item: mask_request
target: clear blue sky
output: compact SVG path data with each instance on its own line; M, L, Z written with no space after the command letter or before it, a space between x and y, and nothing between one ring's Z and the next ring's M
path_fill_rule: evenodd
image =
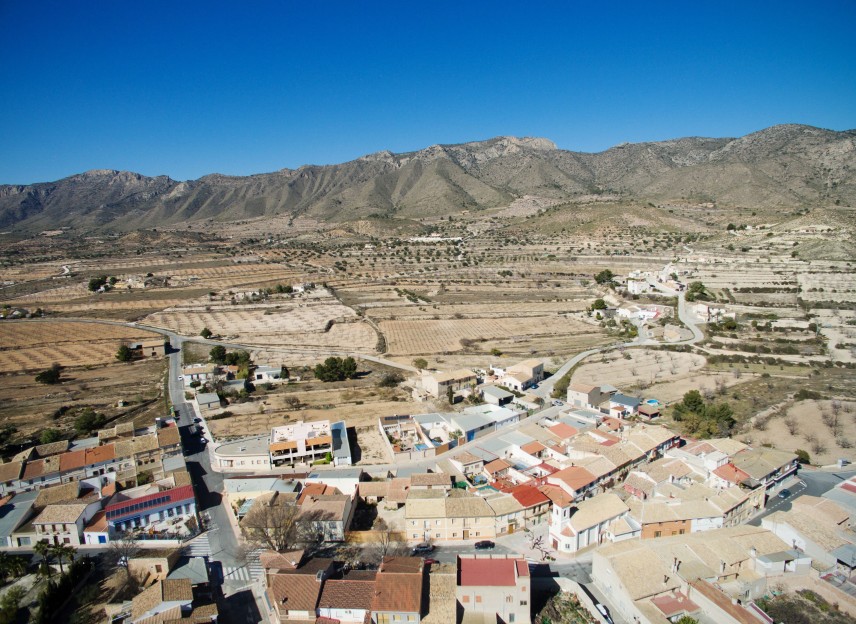
M214 172L243 175L311 164L340 163L377 150L409 151L437 143L455 143L506 135L549 137L566 150L599 151L619 143L693 136L738 136L780 123L802 123L840 130L856 128L856 4L853 0L801 2L594 1L564 2L312 2L78 1L0 0L0 70L0 184L48 181L93 168L121 169L185 180Z

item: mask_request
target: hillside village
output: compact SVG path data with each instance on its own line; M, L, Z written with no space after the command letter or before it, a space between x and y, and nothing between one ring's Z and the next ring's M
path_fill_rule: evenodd
M819 496L801 495L790 511L764 512L802 486L796 454L725 438L693 440L659 424L661 405L656 399L626 395L610 384L569 384L564 399L546 400L533 393L545 377L543 361L531 358L512 365L419 374L413 381L414 398L447 398L454 411L378 418L377 427L387 461L382 465L355 466L346 421L298 421L250 438L216 440L208 424L224 411L220 394L205 391L217 384L288 383L281 366L251 365L242 379L238 366L185 365L180 379L193 400L183 423L179 412L143 429L120 425L98 431L94 437L34 446L0 466L0 542L10 554L45 544L44 566L86 553L90 547L133 547L132 571L144 591L106 609L124 622L217 621L215 554L193 555L210 528L231 534L229 540L248 549L247 562L219 573L244 576L270 621L418 622L462 611L464 623L497 616L507 623L532 622L533 573L579 560L590 562L591 591L563 585L588 610L591 621L673 622L686 614L700 621L751 622L761 613L757 604L782 584L810 589L856 614L856 600L838 590L852 572L856 541L850 520L856 508L856 477ZM188 471L185 457L199 446L212 471L222 474L222 519L216 527L198 502L199 487ZM138 357L162 357L166 350L151 342L132 346Z

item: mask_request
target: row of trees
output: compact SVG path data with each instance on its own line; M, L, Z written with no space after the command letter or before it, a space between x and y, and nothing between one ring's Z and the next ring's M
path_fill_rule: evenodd
M357 365L355 360L351 355L344 358L336 357L328 357L323 364L316 365L313 372L316 378L325 382L341 381L354 378L357 373Z

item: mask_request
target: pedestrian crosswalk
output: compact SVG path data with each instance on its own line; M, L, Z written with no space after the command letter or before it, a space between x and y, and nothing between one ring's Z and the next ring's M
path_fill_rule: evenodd
M259 557L260 549L255 549L247 553L246 564L241 566L223 566L224 580L253 581L263 577L263 569L260 563Z
M209 557L211 554L211 550L208 533L206 532L187 543L186 548L186 555L189 557Z

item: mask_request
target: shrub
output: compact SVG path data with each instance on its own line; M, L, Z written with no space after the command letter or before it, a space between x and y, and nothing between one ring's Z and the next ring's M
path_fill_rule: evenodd
M55 384L60 383L62 367L58 363L54 363L50 368L43 371L36 375L35 380L40 383L49 384Z

